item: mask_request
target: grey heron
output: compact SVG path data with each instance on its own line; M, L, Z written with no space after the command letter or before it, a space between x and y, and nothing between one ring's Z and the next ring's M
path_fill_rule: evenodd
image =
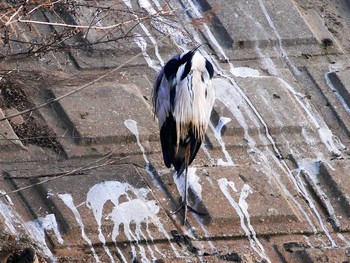
M208 124L215 99L215 94L211 79L214 72L212 64L200 54L197 47L189 51L176 55L170 59L160 71L154 84L153 95L153 106L154 112L158 119L162 152L165 166L169 168L173 165L177 173L177 176L181 176L184 172L185 180L185 192L183 196L183 203L174 213L184 208L184 213L183 224L185 224L187 215L187 210L196 211L188 205L188 167L193 161L203 141Z

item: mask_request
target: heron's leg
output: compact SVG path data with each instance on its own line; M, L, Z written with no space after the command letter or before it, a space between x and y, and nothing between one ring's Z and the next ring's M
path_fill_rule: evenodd
M185 190L183 203L184 207L184 213L183 224L184 226L186 221L188 209L188 169L190 154L190 144L188 144L186 149L185 158Z
M187 217L187 212L190 211L195 213L201 216L203 216L207 215L206 213L202 213L195 210L195 209L188 205L188 171L190 155L191 146L189 143L186 147L185 158L185 170L184 174L185 178L185 189L184 196L182 201L182 205L172 213L175 214L181 210L182 209L184 209L184 212L183 225L185 225Z

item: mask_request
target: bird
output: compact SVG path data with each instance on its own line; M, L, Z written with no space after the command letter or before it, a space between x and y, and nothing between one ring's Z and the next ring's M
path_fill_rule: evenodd
M32 247L28 247L9 256L6 261L8 263L39 263L38 258L35 251Z
M182 204L174 213L184 209L183 225L185 225L188 210L200 214L188 205L188 168L195 158L205 136L206 131L215 100L215 91L212 82L214 71L213 66L210 61L203 56L198 50L199 46L190 50L174 56L165 64L159 72L153 87L152 101L154 114L157 116L160 135L160 140L164 163L167 168L174 167L178 177L184 174L185 178L185 186Z

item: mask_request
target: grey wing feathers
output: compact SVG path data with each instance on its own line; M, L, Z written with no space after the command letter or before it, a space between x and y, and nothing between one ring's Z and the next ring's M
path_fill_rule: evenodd
M157 77L154 84L153 88L152 99L153 109L155 114L157 114L157 99L158 93L161 83L162 79L164 75L164 68L162 68Z

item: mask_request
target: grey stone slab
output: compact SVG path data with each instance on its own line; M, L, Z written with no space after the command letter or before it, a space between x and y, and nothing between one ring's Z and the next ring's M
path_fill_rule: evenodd
M156 189L155 185L148 185L132 164L122 164L117 166L102 167L86 172L60 178L51 182L47 182L22 191L20 195L14 195L12 199L19 213L26 222L44 222L49 221L56 224L49 225L46 230L47 223L43 223L43 228L50 241L45 243L53 250L57 250L57 256L64 256L64 251L73 247L80 249L84 247L91 253L98 250L98 257L106 258L109 252L120 258L124 247L131 244L135 254L143 256L143 244L148 244L144 257L151 258L153 252L158 259L164 251L170 258L182 254L181 250L173 245L171 241L171 230L175 228L159 201L167 197L164 196L158 200L154 194L152 188ZM2 183L2 190L12 186L22 187L49 179L45 178L32 178L28 180L19 179L7 180ZM103 245L107 245L104 249L100 249ZM128 258L128 253L122 256ZM24 203L25 209L20 208Z
M273 164L272 159L269 167L265 164L253 163L247 155L244 163L237 163L229 168L219 167L212 168L194 167L190 168L190 178L189 201L190 205L205 215L199 217L190 212L187 220L194 226L199 237L209 236L213 238L224 236L228 238L248 235L254 231L259 235L298 233L305 233L314 231L308 220L318 228L317 221L312 214L303 199L299 197L289 178L279 182L281 176L286 176L285 172L280 169L277 163ZM181 200L178 187L184 183L173 183L175 176L171 173L162 173L161 177L174 204L167 209L171 211L178 207ZM182 212L179 212L177 221L181 222ZM176 180L182 182L183 176ZM256 154L255 159L260 159Z
M23 145L14 131L8 120L3 120L5 121L0 121L0 146L1 150L7 149L11 149L15 150L24 149ZM4 113L0 108L0 118L1 118L5 117Z
M311 95L311 100L313 104L322 115L324 120L327 124L341 140L347 146L349 142L350 128L350 112L347 100L348 96L346 74L348 70L344 70L344 75L341 74L342 70L337 70L338 72L329 71L329 66L318 62L312 66L308 66L305 70L308 82L304 82L304 86L307 93ZM345 67L349 65L349 61L345 59L340 61L334 65L336 69L340 65L341 68ZM317 85L313 89L309 84L313 83Z
M245 1L229 1L223 2L221 1L211 0L207 2L201 2L203 12L211 9L215 9L215 14L213 19L208 22L214 36L223 47L228 57L233 60L250 59L259 58L263 54L272 57L286 56L281 49L285 49L290 56L298 56L303 53L314 54L321 54L320 44L310 30L292 1L257 1L253 0ZM210 42L214 43L210 36L204 30L204 34ZM220 53L217 49L218 56L221 57ZM212 45L215 50L215 43Z
M238 87L243 90L254 109L254 113L261 123L261 119L266 125L272 135L277 135L282 132L291 133L301 133L304 126L307 129L308 120L300 106L289 90L285 83L276 77L259 77L257 78L237 78Z
M325 39L329 39L333 41L333 44L327 47L327 51L331 53L335 51L340 52L340 48L338 44L330 32L327 28L319 15L316 11L316 10L311 8L304 11L303 10L305 20L308 24L310 29L313 33L319 42L322 43Z
M346 69L338 72L332 72L328 74L329 78L333 85L337 90L341 98L340 99L343 105L347 108L350 114L350 69Z
M335 160L329 164L321 162L315 163L316 171L314 174L307 170L305 171L309 173L307 177L321 201L326 209L330 219L334 226L336 228L341 231L349 231L350 227L349 221L350 215L350 184L348 179L349 163L345 160Z
M59 103L63 111L62 116L66 116L67 120L76 132L74 135L79 143L110 143L123 142L129 140L135 140L135 136L126 126L124 122L129 119L135 120L138 126L138 130L141 138L148 138L154 136L158 133L156 123L153 119L153 115L149 105L143 97L138 87L133 84L123 84L115 82L106 82L101 84L97 84L82 91L59 101ZM69 87L54 89L55 96L60 96L78 87Z

